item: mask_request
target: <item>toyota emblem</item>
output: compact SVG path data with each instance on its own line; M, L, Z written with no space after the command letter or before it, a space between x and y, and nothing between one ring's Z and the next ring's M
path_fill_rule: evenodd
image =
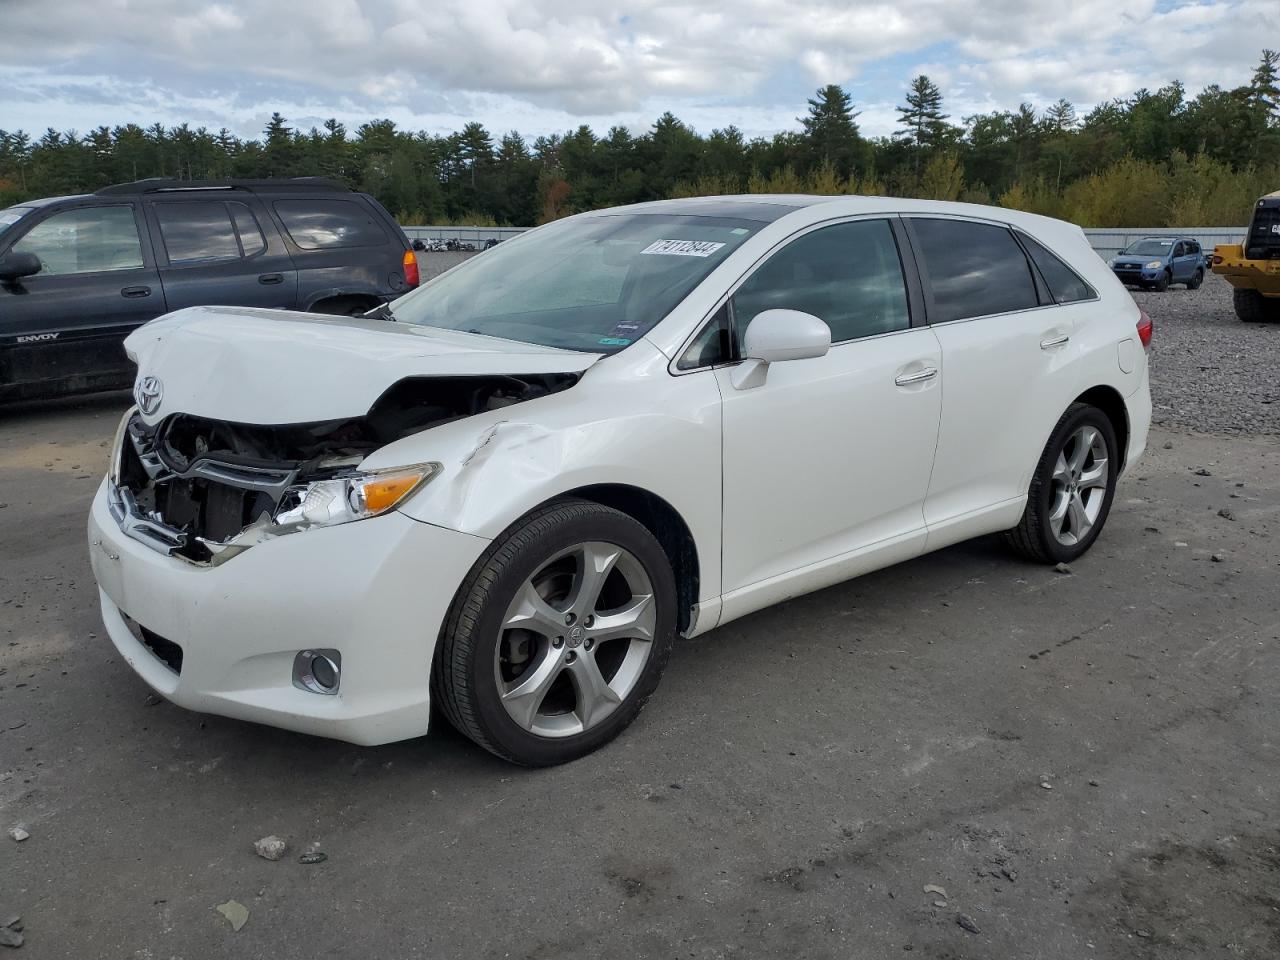
M154 414L160 407L163 395L163 385L161 380L154 376L146 376L139 379L135 387L134 394L136 402L143 413L149 415Z

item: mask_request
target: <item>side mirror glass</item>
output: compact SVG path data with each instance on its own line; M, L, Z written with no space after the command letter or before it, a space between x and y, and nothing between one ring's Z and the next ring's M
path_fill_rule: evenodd
M42 268L41 260L33 253L11 251L0 257L0 281L11 281L39 273Z
M743 339L743 353L746 358L759 360L769 363L821 357L829 351L832 333L826 323L812 314L786 309L770 309L757 314L749 323Z

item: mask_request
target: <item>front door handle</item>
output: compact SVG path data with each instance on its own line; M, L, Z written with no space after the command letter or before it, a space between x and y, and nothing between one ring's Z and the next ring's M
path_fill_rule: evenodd
M278 284L283 282L284 278L283 274L279 273L271 273L258 276L258 281L263 284Z
M142 298L150 296L152 292L150 286L134 286L126 287L121 289L121 295L126 298Z
M895 384L899 386L907 386L924 382L931 380L938 375L938 369L934 367L926 367L914 373L898 375L895 379Z
M1064 334L1042 340L1040 344L1042 350L1046 350L1066 344L1070 338L1068 334Z

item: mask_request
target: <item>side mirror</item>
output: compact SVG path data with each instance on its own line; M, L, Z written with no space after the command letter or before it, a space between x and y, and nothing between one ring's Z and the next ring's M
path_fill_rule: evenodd
M39 273L42 268L41 260L33 253L11 251L0 257L0 281L7 282Z
M757 314L748 324L743 340L744 363L735 370L731 380L737 389L749 389L763 384L769 363L816 358L826 355L830 347L831 333L826 323L814 315L789 309L770 309Z
M414 238L411 243L412 249L419 252L426 251L427 247L426 243L422 240L418 238Z

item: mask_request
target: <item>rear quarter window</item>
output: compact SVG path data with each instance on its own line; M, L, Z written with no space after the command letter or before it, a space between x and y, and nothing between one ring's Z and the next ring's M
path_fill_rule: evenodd
M358 203L348 200L319 199L315 200L290 199L275 201L274 208L295 244L303 250L381 246L388 242L387 232L371 210Z
M1047 285L1055 303L1062 304L1094 299L1097 295L1093 288L1063 261L1032 237L1019 231L1020 238Z

